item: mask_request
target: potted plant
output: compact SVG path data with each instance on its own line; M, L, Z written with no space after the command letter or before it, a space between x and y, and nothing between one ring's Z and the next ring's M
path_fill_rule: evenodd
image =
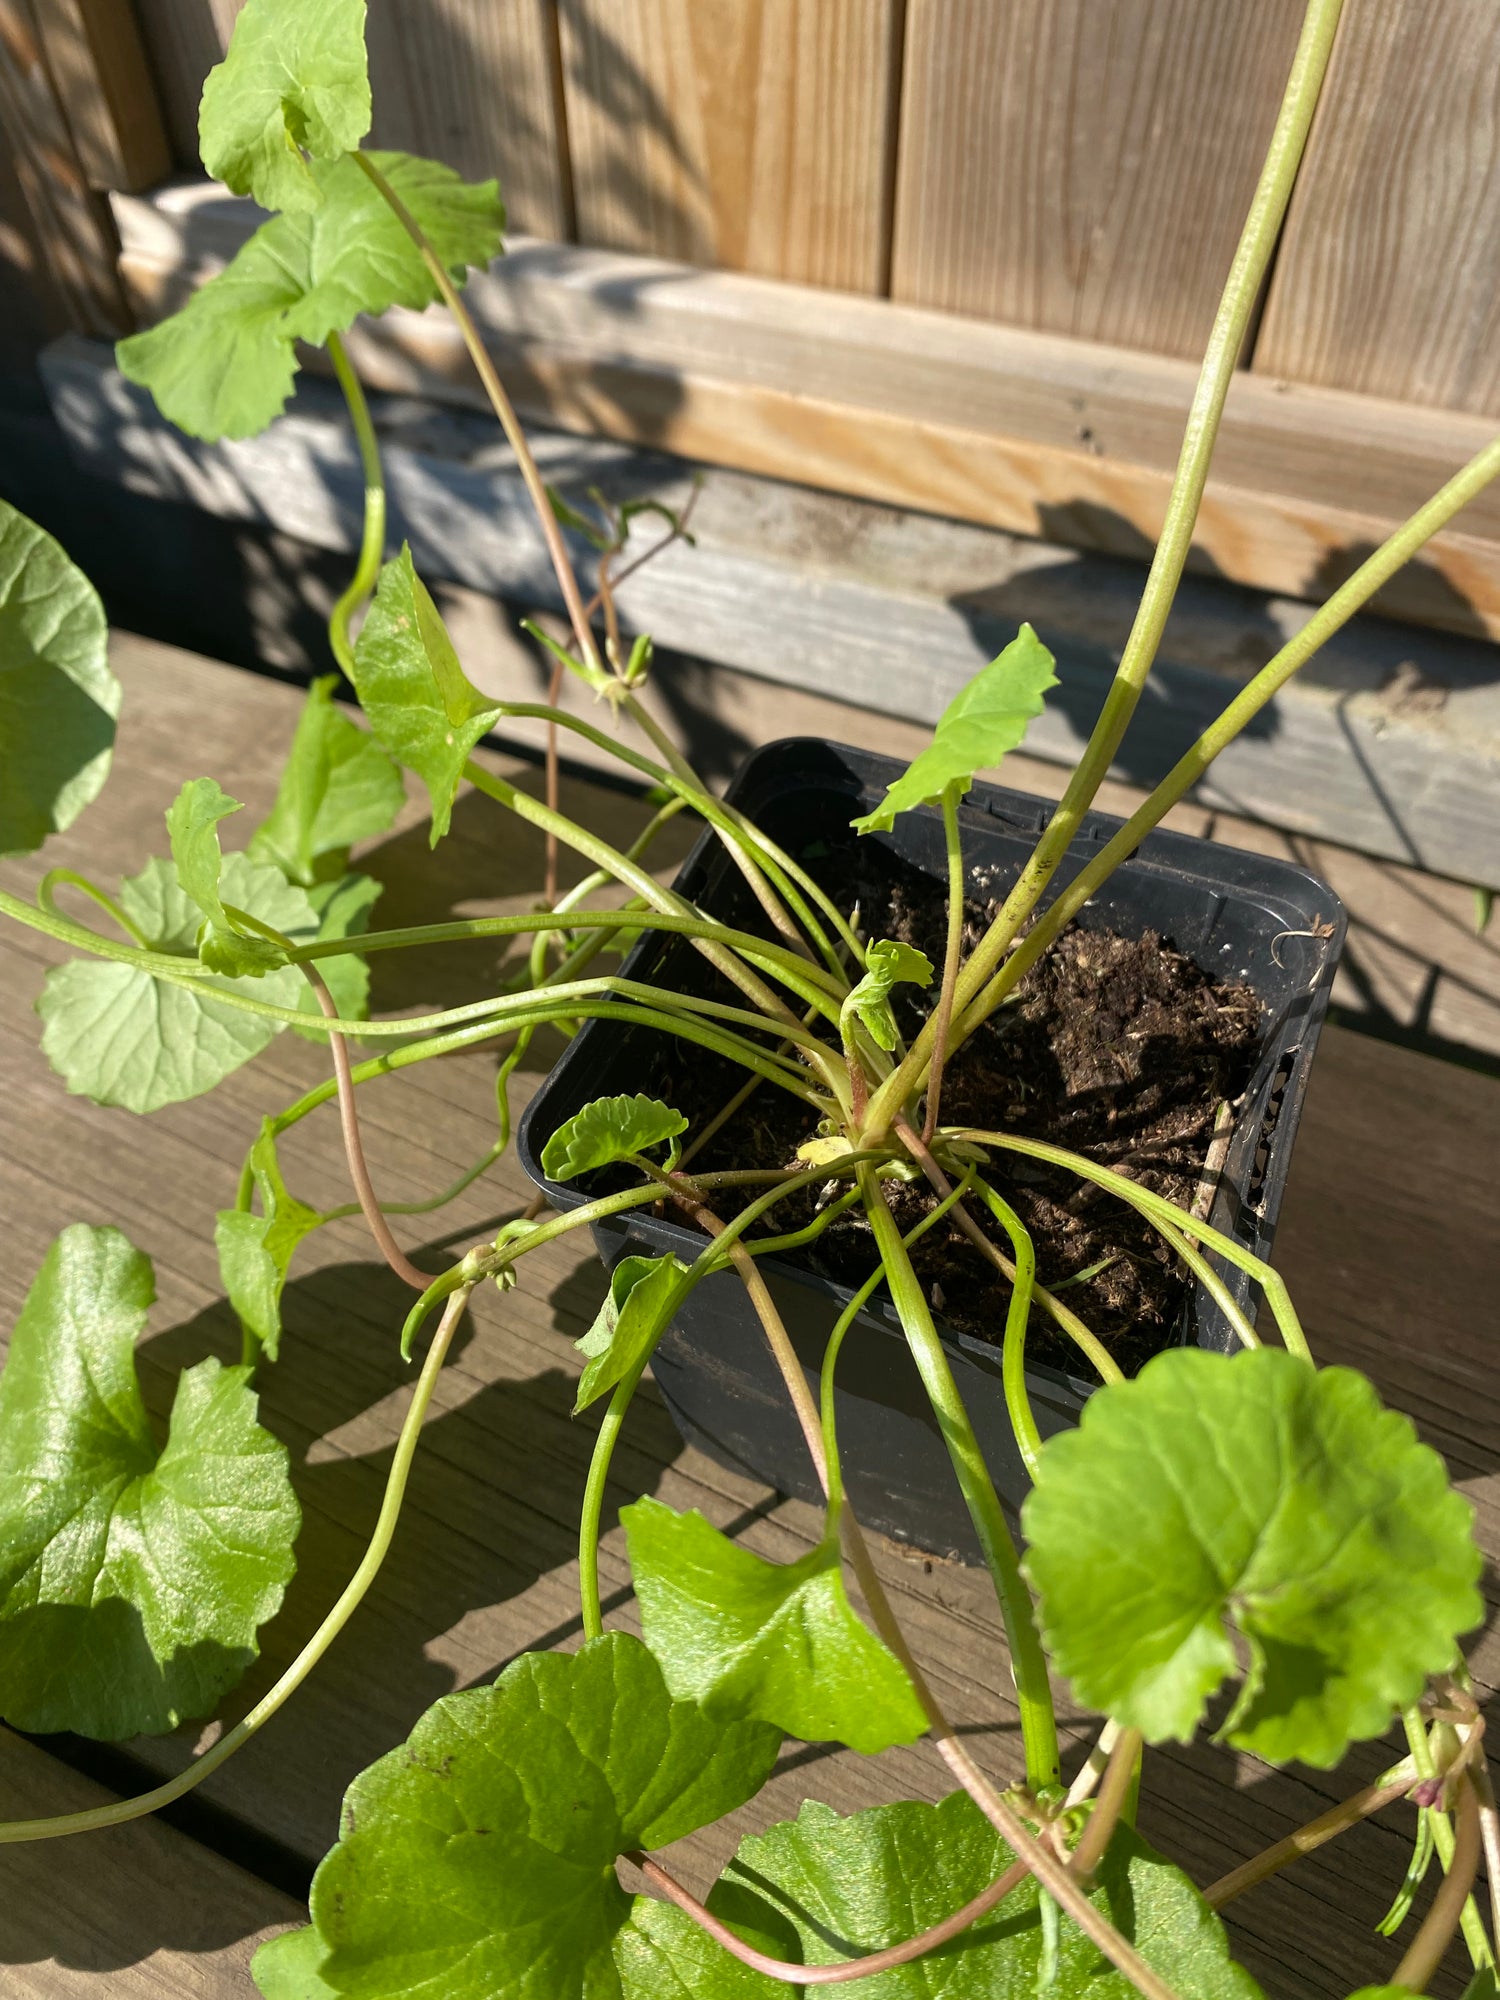
M621 634L610 578L632 523L549 496L458 291L463 270L499 250L499 193L402 154L369 153L362 0L249 0L204 94L200 137L208 171L277 213L178 315L120 345L120 366L196 436L245 436L274 419L292 385L298 339L325 345L347 396L367 475L364 544L330 631L369 731L313 686L272 812L238 852L220 845L235 803L210 776L190 778L166 812L169 852L116 890L54 868L33 903L0 891L3 912L79 949L42 992L43 1046L70 1089L141 1112L206 1091L287 1026L327 1042L333 1075L254 1134L235 1201L214 1220L223 1283L244 1327L243 1366L185 1369L164 1446L149 1433L131 1352L151 1296L151 1266L117 1231L72 1224L53 1243L16 1326L0 1386L0 1713L19 1727L118 1738L206 1714L239 1677L293 1570L298 1515L283 1450L258 1422L253 1373L277 1358L281 1290L298 1243L325 1220L285 1186L278 1137L336 1101L355 1193L379 1250L416 1293L400 1349L427 1341L374 1537L347 1589L278 1683L183 1774L134 1801L0 1829L0 1841L48 1838L124 1821L185 1793L268 1722L336 1639L388 1549L431 1392L470 1294L561 1233L592 1225L610 1246L610 1294L583 1347L579 1409L608 1397L582 1507L582 1649L520 1658L492 1686L447 1697L350 1789L343 1833L316 1876L309 1924L261 1949L254 1976L265 1996L746 1996L856 1981L872 1993L1254 1996L1215 1912L1234 1896L1386 1802L1416 1802L1417 1846L1393 1925L1435 1853L1445 1874L1382 1993L1419 1993L1461 1929L1481 1993L1494 1992L1492 1943L1471 1896L1480 1851L1500 1852L1500 1829L1459 1641L1481 1616L1470 1514L1437 1458L1352 1370L1317 1369L1268 1248L1276 1185L1339 936L1298 879L1162 842L1160 818L1329 634L1500 469L1500 444L1466 466L1320 609L1123 824L1089 813L1141 689L1187 554L1220 410L1288 198L1340 8L1312 0L1265 169L1221 305L1140 615L1091 741L1053 812L973 782L1019 743L1053 675L1030 627L954 701L925 752L904 772L827 746L780 748L802 800L822 785L821 832L792 835L762 761L718 800L637 703L651 648ZM491 703L470 684L406 549L387 561L378 440L340 338L358 312L444 300L453 312L537 503L573 628L556 661L606 706L607 730L557 705ZM827 1510L823 1540L802 1562L778 1567L648 1498L625 1511L645 1643L603 1626L595 1558L609 1459L642 1373L690 1321L703 1292L744 1294L806 1463ZM893 1617L859 1526L868 1496L910 1533L923 1527L855 1470L839 1370L868 1367L878 1341L912 1360L975 1549L992 1574L1021 1708L1025 1779L1002 1794L974 1766ZM432 1280L403 1257L359 1146L359 1095L390 1070L505 1037L494 1159L509 1141L508 1080L540 1027L577 1035L526 1135L562 1213L519 1217ZM1188 1197L1162 1191L1154 1164L1039 1135L1025 1109L990 1121L975 1067L1025 1082L1013 1022L1043 1034L1067 957L1172 970L1151 925L1179 936L1172 985L1215 1050L1168 1165ZM9 509L0 518L8 702L0 850L29 852L83 809L104 781L117 705L97 599L54 542ZM1376 1785L1202 1892L1132 1830L1145 1745L1193 1736L1228 1682L1220 1738L1267 1758L1330 1765L1401 1717L1410 1750ZM428 786L436 844L463 779L584 858L593 873L542 911L386 932L370 928L375 887L349 857L395 813L403 763ZM872 1753L928 1735L957 1785L949 1798L841 1816L818 1804L745 1844L702 1904L651 1853L754 1796L788 1733ZM628 854L471 761L479 740L517 713L588 738L656 792L660 810ZM418 1019L366 1020L367 955L477 937L526 940L519 976L487 1000ZM1154 1298L1159 1352L1138 1367L1143 1308L1102 1332L1038 1271L1038 1238L1059 1186L1107 1194L1121 1248L1069 1272L1075 1303L1121 1262L1119 1299ZM811 1334L786 1322L800 1255L864 1257ZM1052 1675L1103 1718L1098 1744L1068 1788L1060 1773ZM671 889L643 865L655 833L683 810L704 821L701 848ZM612 1088L623 1036L670 1064L673 1090ZM956 1242L978 1297L935 1298L924 1244ZM987 1334L989 1399L978 1429L954 1362ZM564 531L595 540L600 591L586 604ZM1163 1070L1147 1049L1115 1104L1139 1106ZM777 1106L763 1146L733 1116L752 1100ZM1258 996L1241 977L1281 957L1287 984ZM1161 1301L1196 1286L1182 1345ZM66 915L62 893L90 897L111 930ZM1019 1544L1001 1500L1026 1489ZM983 899L970 866L998 841Z

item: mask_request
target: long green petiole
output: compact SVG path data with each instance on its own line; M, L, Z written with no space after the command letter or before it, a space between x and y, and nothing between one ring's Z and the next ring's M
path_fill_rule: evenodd
M1036 1262L1033 1242L1018 1213L992 1188L987 1188L985 1199L1011 1241L1016 1274L1007 1313L1002 1352L1002 1379L1007 1408L1016 1442L1030 1478L1037 1479L1042 1442L1026 1386L1025 1346L1035 1282Z
M966 1013L961 1027L966 1035L995 1009L1087 900L1206 773L1214 761L1329 638L1342 628L1413 555L1500 474L1499 438L1472 459L1350 576L1226 707L1115 834L1056 898Z
M1195 391L1163 523L1137 613L1099 717L1061 800L1011 894L966 964L956 1003L960 1018L997 967L1062 860L1113 761L1142 692L1186 564L1225 402L1284 220L1341 13L1342 0L1309 0L1299 41L1262 171L1215 317ZM931 1060L937 1022L930 1020L905 1060L871 1101L866 1135L877 1142L916 1091Z
M948 879L947 931L942 981L934 1018L934 1036L926 1092L926 1106L922 1132L923 1144L929 1144L938 1125L943 1074L949 1047L953 1010L959 973L964 919L965 874L959 818L960 783L948 784L941 797Z
M944 1439L997 1592L1010 1649L1025 1749L1028 1786L1035 1792L1058 1783L1059 1757L1054 1708L1031 1597L1020 1571L1019 1558L982 1453L947 1360L926 1299L878 1182L868 1169L861 1169L861 1189L894 1303Z
M598 1542L603 1503L613 1451L628 1407L649 1358L649 1351L637 1367L617 1385L596 1439L585 1490L579 1542L580 1588L585 1637L595 1637L602 1630L598 1578ZM791 1176L745 1207L708 1243L671 1291L665 1303L657 1339L665 1331L684 1300L701 1279L726 1266L734 1247L761 1216L788 1194L827 1179L830 1171L826 1164ZM864 1171L873 1164L873 1155L852 1155L839 1166ZM654 1179L636 1193L655 1199L661 1190ZM529 1250L536 1240L529 1236L521 1247Z
M378 440L363 389L349 361L342 337L332 330L325 343L348 408L360 453L364 490L364 505L361 543L354 577L331 609L328 627L330 646L339 667L351 684L354 679L354 661L350 627L353 616L375 588L384 552L387 504Z
M1046 1142L997 1131L962 1128L945 1135L973 1143L992 1146L1056 1164L1120 1197L1154 1223L1200 1277L1205 1269L1186 1237L1197 1238L1259 1282L1288 1350L1311 1362L1311 1353L1284 1281L1274 1268L1219 1231L1123 1175L1079 1155ZM1243 1339L1246 1329L1243 1318L1230 1300L1239 1333ZM1253 1329L1249 1329L1248 1346L1258 1345Z

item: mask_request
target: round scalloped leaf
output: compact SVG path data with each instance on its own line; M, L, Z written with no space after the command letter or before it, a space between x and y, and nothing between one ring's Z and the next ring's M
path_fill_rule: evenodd
M809 1801L796 1819L745 1840L708 1899L710 1909L742 1936L794 1961L821 1966L874 1952L917 1935L962 1907L1009 1867L1013 1853L966 1794L954 1793L937 1805L901 1802L842 1817L825 1805ZM1134 2000L1137 1991L1064 1914L1058 1922L1055 1970L1045 1979L1045 1939L1035 1878L1030 1876L959 1938L911 1964L859 1980L852 1990L866 2000ZM1113 1836L1090 1898L1181 2000L1265 2000L1255 1981L1230 1958L1225 1930L1186 1876L1122 1825Z
M199 979L190 987L168 983L125 961L77 958L49 971L36 1007L43 1020L42 1049L71 1092L142 1114L204 1093L268 1045L282 1025L215 997L226 987L289 1009L299 1009L308 988L295 966L236 981ZM183 955L194 968L202 914L181 887L173 863L156 857L120 886L119 903L155 950ZM288 883L276 868L255 865L242 853L224 856L220 884L226 899L290 935L311 938L319 921L304 891Z
M978 770L992 768L1021 743L1030 721L1043 713L1045 690L1057 685L1054 658L1028 623L1022 623L1017 638L967 682L940 717L931 744L888 789L883 801L870 813L850 823L860 833L891 829L897 814L939 798L951 784L966 792Z
M759 1791L778 1751L780 1732L755 1722L714 1723L692 1704L673 1700L649 1651L624 1633L609 1633L572 1655L530 1654L512 1664L493 1686L445 1697L426 1713L408 1742L357 1777L345 1800L342 1837L317 1871L309 1908L327 1957L317 1959L307 1941L297 1948L332 1990L376 2000L429 1994L442 2000L493 2000L496 1995L615 2000L626 1990L646 2000L649 1988L623 1987L614 1952L634 1910L613 1869L620 1853L668 1844L729 1812Z
M235 22L225 59L209 72L202 94L199 122L200 151L206 171L238 194L249 194L268 209L307 210L317 207L320 190L302 152L327 159L356 149L371 123L371 99L364 38L366 0L247 0Z
M674 1693L698 1701L708 1714L728 1717L757 1716L806 1741L838 1741L866 1755L916 1741L928 1721L904 1666L855 1614L844 1589L836 1534L790 1565L770 1562L731 1541L696 1510L680 1514L648 1496L621 1510L644 1635Z
M127 379L149 389L163 415L185 432L208 441L256 436L282 411L297 373L297 340L320 346L362 313L377 314L398 303L419 310L439 295L430 272L391 209L352 158L314 163L310 170L323 198L305 214L275 216L255 232L224 270L197 289L178 313L116 344L116 362ZM400 154L374 152L369 155L424 230L445 267L460 281L468 265L485 265L499 252L504 213L494 180L473 186L439 163Z
M107 664L107 626L98 594L56 541L9 504L0 499L0 855L32 852L52 833L66 828L101 789L108 774L121 698L120 686Z
M556 1129L545 1144L540 1161L548 1178L561 1183L620 1161L676 1137L688 1129L688 1119L661 1101L642 1094L622 1095L592 1100Z
M1103 1388L1088 1400L1079 1429L1048 1441L1023 1517L1044 1639L1057 1668L1071 1679L1080 1700L1157 1740L1192 1738L1211 1694L1237 1669L1232 1627L1248 1648L1250 1667L1221 1737L1270 1760L1334 1765L1350 1742L1380 1735L1398 1708L1417 1700L1428 1675L1453 1665L1459 1636L1482 1618L1471 1509L1405 1417L1383 1408L1366 1378L1342 1367L1318 1371L1281 1350L1262 1349L1225 1357L1184 1349L1157 1356L1135 1381Z
M283 1446L260 1426L248 1371L207 1359L180 1375L165 1444L157 1447L140 1393L133 1350L155 1294L151 1263L117 1230L77 1224L54 1241L21 1309L0 1383L0 1713L18 1729L73 1732L107 1740L167 1731L209 1712L257 1656L257 1628L276 1612L295 1567L292 1551L300 1520Z
M376 740L423 781L431 803L430 843L434 846L448 830L454 798L470 753L495 724L501 711L468 681L435 603L414 568L409 546L404 543L399 555L386 562L354 650L354 678L357 693Z

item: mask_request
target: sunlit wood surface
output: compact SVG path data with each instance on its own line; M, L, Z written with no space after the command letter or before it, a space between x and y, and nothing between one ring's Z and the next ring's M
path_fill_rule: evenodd
M0 1984L7 1995L238 1995L254 1938L298 1914L291 1895L335 1837L340 1794L357 1771L401 1739L437 1695L492 1678L520 1650L578 1643L574 1529L595 1419L570 1417L576 1339L601 1298L601 1269L577 1241L525 1259L515 1291L483 1293L439 1387L399 1535L381 1579L342 1639L293 1705L203 1789L191 1822L0 1852ZM1319 1358L1361 1366L1442 1452L1476 1506L1485 1548L1500 1548L1493 1224L1500 1159L1500 1081L1335 1029L1318 1056L1285 1213L1280 1256ZM324 1053L288 1035L211 1097L141 1120L68 1097L39 1054L33 1003L54 948L8 925L0 939L0 1212L5 1220L0 1319L7 1328L52 1235L72 1220L118 1224L155 1260L159 1298L139 1359L149 1404L163 1417L175 1369L207 1352L236 1356L239 1338L219 1294L211 1231L257 1121L322 1075ZM297 1580L236 1703L248 1704L295 1652L352 1570L373 1521L410 1377L395 1348L406 1296L351 1222L321 1232L295 1267L282 1360L262 1374L263 1417L289 1446L305 1516ZM161 815L183 778L207 772L261 813L296 718L295 689L139 643L120 651L126 698L113 778L100 799L45 855L112 879L165 848ZM1413 1816L1403 1807L1237 1903L1229 1913L1236 1949L1278 2000L1321 2000L1388 1977L1397 1956L1372 1930L1407 1863ZM1203 1883L1369 1779L1388 1752L1368 1745L1338 1774L1272 1771L1205 1745L1150 1757L1142 1828ZM984 1575L885 1547L877 1559L918 1650L986 1768L1005 1777L1020 1770L1014 1707L993 1594ZM481 798L465 797L435 857L420 804L362 863L386 882L383 923L527 905L541 885L541 841ZM388 1080L363 1094L371 1170L387 1200L431 1194L490 1142L493 1058L482 1051ZM643 1490L703 1511L767 1555L786 1560L809 1546L815 1517L682 1448L648 1383L618 1453L615 1504ZM874 1760L791 1744L768 1791L729 1823L686 1844L677 1864L701 1886L741 1835L816 1795L845 1810L906 1794L940 1796L944 1772L922 1746ZM396 1010L459 1002L487 990L497 954L474 944L432 957L377 959L376 1006ZM509 1164L404 1241L431 1266L520 1209L530 1192ZM3 1816L69 1809L100 1791L43 1751L0 1732ZM320 1206L348 1198L334 1120L319 1115L283 1143L292 1187ZM192 1729L93 1762L114 1784L144 1783L192 1757ZM644 816L631 797L572 778L563 804L624 842ZM634 1624L619 1530L603 1544L603 1582L611 1620ZM1496 1686L1500 1647L1488 1632L1472 1648L1486 1692ZM498 756L508 776L536 788L536 767ZM7 886L34 881L35 863L9 863ZM1070 1769L1085 1734L1068 1724Z

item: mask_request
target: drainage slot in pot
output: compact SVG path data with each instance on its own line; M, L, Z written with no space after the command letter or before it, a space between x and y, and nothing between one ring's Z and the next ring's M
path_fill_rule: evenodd
M1264 1187L1269 1166L1272 1142L1280 1116L1286 1092L1296 1066L1298 1049L1294 1048L1282 1054L1271 1085L1256 1144L1246 1198L1248 1208L1258 1212L1263 1208Z

